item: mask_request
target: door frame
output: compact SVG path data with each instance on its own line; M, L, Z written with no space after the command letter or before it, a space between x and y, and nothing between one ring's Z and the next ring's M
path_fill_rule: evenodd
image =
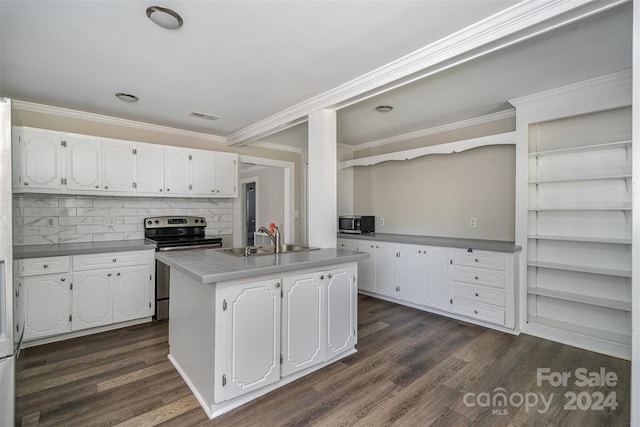
M250 163L258 165L282 168L284 177L283 181L284 191L284 228L283 233L286 242L291 243L296 242L294 219L295 164L292 162L257 157L245 155L239 155L238 163ZM243 217L244 208L242 202L244 197L238 197L234 199L233 207L234 211L233 232L233 245L236 247L244 246L243 235L244 226ZM256 198L260 197L257 193Z

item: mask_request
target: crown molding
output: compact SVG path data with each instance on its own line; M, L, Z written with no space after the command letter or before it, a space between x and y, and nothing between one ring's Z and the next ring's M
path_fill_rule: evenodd
M631 69L609 74L567 85L541 92L507 101L519 109L528 105L535 104L551 99L558 98L570 93L578 93L595 89L600 89L613 86L622 85L631 85L632 79L632 71ZM631 101L631 93L629 93L629 98Z
M424 129L395 136L372 141L354 146L350 146L352 151L358 151L396 143L436 134L491 122L516 116L515 108L507 110L478 117Z
M599 2L595 0L551 0L547 1L524 1L517 4L388 64L326 92L282 111L233 133L227 137L227 145L241 145L255 140L290 122L323 109L336 109L337 105L404 78L459 56L467 55L475 50L504 38L506 46L512 42L505 40L517 33L546 23L555 28L562 24L553 19L565 14L572 15L566 17L566 22L574 22L581 17L586 17L628 1L629 0L616 0L609 2ZM529 36L524 35L520 40L540 34L542 30L536 27ZM494 51L495 47L482 54Z
M226 144L226 138L221 136L152 124L109 116L86 112L70 109L18 100L13 100L13 108L19 110L54 115L68 118L84 120L99 123L125 127L141 130L150 131L180 136L201 139Z
M263 141L256 141L246 144L249 146L260 148L270 149L297 153L300 154L305 150L303 148L284 145L282 144L275 143Z

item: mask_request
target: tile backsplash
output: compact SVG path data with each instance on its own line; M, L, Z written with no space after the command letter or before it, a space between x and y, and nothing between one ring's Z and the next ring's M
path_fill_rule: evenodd
M144 198L97 196L85 196L38 194L16 194L13 200L14 246L29 245L143 239L144 235L143 219L151 216L174 215L188 215L205 217L207 221L206 233L212 235L233 234L233 199L154 198Z

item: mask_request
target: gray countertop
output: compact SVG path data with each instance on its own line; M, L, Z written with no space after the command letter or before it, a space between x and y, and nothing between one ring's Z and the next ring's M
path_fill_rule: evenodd
M521 251L522 247L513 242L505 241L443 237L431 236L373 233L364 235L354 234L338 233L338 239L368 240L397 243L451 247L512 253Z
M225 253L220 249L196 249L156 253L156 259L184 273L202 283L210 283L255 277L271 274L311 268L318 268L340 263L356 261L368 258L368 254L332 248L333 249L320 249L272 255L241 257Z
M79 255L84 254L113 252L155 249L157 243L144 239L136 240L107 241L101 242L39 245L13 246L13 255L14 259L34 258L56 256Z

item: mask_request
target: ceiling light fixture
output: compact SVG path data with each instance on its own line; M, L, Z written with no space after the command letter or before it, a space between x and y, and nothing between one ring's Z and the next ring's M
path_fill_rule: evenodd
M393 110L393 107L388 105L381 105L376 107L375 106L375 110L379 112L384 113L389 112Z
M183 24L183 20L181 16L173 10L166 8L158 6L151 6L146 9L146 13L149 19L158 25L164 28L174 30L180 28Z
M214 121L219 119L219 117L217 116L212 115L204 113L198 112L191 112L189 115L193 117L201 118Z
M115 94L115 96L121 100L127 102L135 102L139 100L139 98L137 96L130 94L120 92Z

